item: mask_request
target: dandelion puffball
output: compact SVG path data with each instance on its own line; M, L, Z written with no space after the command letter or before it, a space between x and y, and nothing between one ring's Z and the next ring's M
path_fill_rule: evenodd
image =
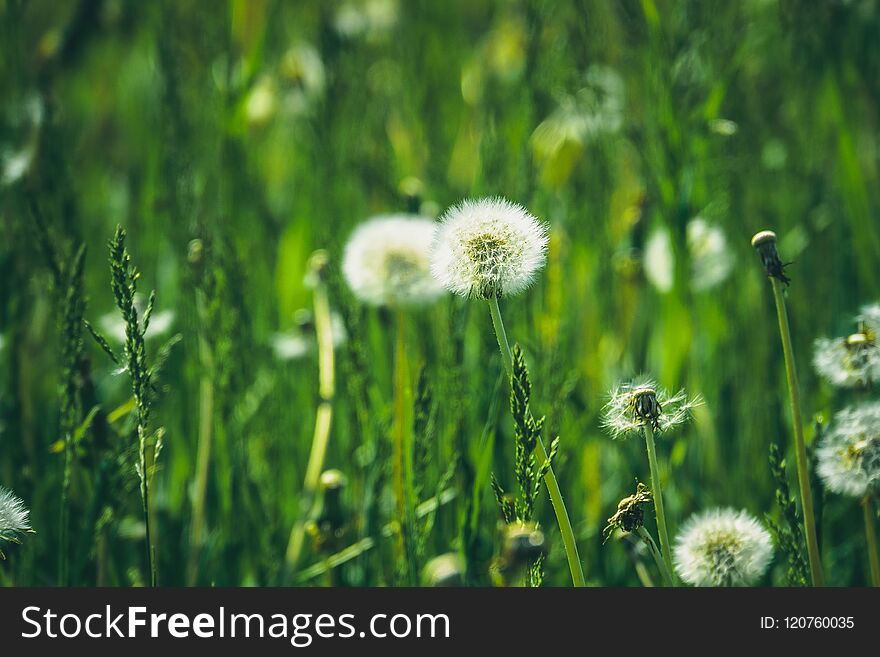
M827 489L835 493L857 497L861 497L869 493L880 491L880 402L870 402L844 409L836 414L831 428L823 437L817 451L817 471Z
M880 382L880 347L877 342L880 331L880 303L863 306L856 320L859 330L845 338L819 338L814 342L813 364L818 374L834 386L851 388L867 386Z
M676 542L674 553L675 570L683 581L694 586L751 586L762 577L772 559L773 549L770 533L755 519L748 512L731 509L714 509L692 516L685 524Z
M524 208L503 198L488 198L474 201L466 200L447 210L441 219L435 234L431 258L431 270L434 276L449 291L460 296L486 299L507 297L519 293L528 287L545 262L548 242L548 228Z
M0 546L4 542L18 543L24 534L33 532L29 520L29 511L22 500L10 491L0 486ZM4 555L0 550L0 556Z
M356 297L366 304L378 306L397 306L427 304L437 299L443 292L442 286L432 277L430 269L430 252L436 224L430 219L412 215L385 215L372 218L356 228L346 245L343 261L343 273L350 288Z

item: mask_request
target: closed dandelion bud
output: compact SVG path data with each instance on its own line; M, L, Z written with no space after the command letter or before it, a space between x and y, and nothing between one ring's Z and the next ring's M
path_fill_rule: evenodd
M522 569L528 568L540 557L546 555L547 548L544 535L534 523L505 525L503 536L502 550L499 565L500 572L512 572Z
M616 529L627 533L635 531L642 527L644 522L644 513L641 506L653 501L652 493L644 483L638 483L636 492L620 501L618 505L616 513L607 520L607 525L603 531L606 541Z
M319 480L318 489L318 498L312 514L312 519L309 524L309 531L313 537L316 550L320 552L333 552L339 549L348 527L348 512L344 504L343 495L347 485L347 479L341 471L333 469L323 472Z
M376 306L409 306L429 304L443 295L443 287L430 274L430 252L436 224L430 219L413 215L389 215L372 218L355 229L346 246L343 261L343 274L354 295L363 303Z
M431 269L435 277L450 293L469 298L496 299L517 294L531 285L536 274L545 264L549 230L523 207L502 198L488 198L474 201L467 200L447 210L441 219L434 240L431 258Z
M460 587L465 585L463 560L459 554L450 552L431 559L425 566L422 573L422 581L424 586L433 587Z
M691 517L685 524L677 540L674 552L675 570L684 582L696 586L749 586L755 584L764 574L772 558L773 551L770 533L747 512L730 509L714 509Z
M823 436L816 453L818 474L829 492L856 497L880 493L880 402L869 402L845 409L837 413L830 429Z
M791 281L785 274L784 269L786 265L781 260L778 254L777 247L777 237L774 231L767 230L759 232L753 236L751 244L758 252L765 270L768 276L777 279L783 283L787 284Z
M22 500L9 490L0 486L0 548L7 543L20 543L25 534L34 533L29 520L29 511ZM5 554L0 550L0 558L5 558Z

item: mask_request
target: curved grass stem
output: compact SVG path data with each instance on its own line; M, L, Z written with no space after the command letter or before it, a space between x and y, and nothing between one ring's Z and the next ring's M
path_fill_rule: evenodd
M326 283L320 272L317 272L313 298L319 373L319 392L320 400L317 410L312 443L305 476L299 516L291 531L285 558L287 574L291 576L300 559L305 541L305 532L307 517L315 500L321 473L323 468L331 431L333 410L333 400L335 393L335 365L331 313ZM319 262L314 266L321 267L323 263Z
M647 546L662 577L664 582L664 586L669 587L674 586L674 581L672 575L655 542L649 532L640 526L635 532L643 541Z
M553 469L550 467L544 477L545 482L561 533L564 547L574 586L582 587L586 585L581 562L578 552L574 531ZM512 379L513 371L513 357L504 326L497 298L490 298L488 302L495 332L508 380ZM542 463L547 460L547 453L542 440L539 436L535 448L536 457Z
M803 511L805 532L813 586L824 586L824 577L818 545L812 495L810 485L809 466L804 437L800 395L786 306L783 294L781 281L774 277L769 277L776 307L778 323L782 343L792 416L799 487Z

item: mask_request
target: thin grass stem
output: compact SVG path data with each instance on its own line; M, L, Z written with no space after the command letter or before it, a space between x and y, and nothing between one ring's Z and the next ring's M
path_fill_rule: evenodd
M790 397L799 487L803 511L805 532L813 586L824 586L824 577L818 544L812 494L810 486L809 464L806 450L802 419L801 402L787 311L782 288L782 282L774 277L769 277L776 307Z
M586 585L581 561L578 552L574 531L553 469L549 467L544 477L544 481L547 488L560 530L566 555L574 586L581 587ZM502 319L497 298L489 298L488 303L495 332L508 380L513 377L513 357ZM536 442L535 451L540 464L547 461L547 453L540 435Z
M866 495L862 502L864 517L866 538L872 585L874 587L880 587L880 553L878 553L878 539L877 539L874 507L870 496Z

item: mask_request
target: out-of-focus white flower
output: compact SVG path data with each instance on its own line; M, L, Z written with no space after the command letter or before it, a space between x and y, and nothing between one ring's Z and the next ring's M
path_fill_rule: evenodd
M13 184L22 178L29 170L36 152L40 128L44 118L44 107L42 99L36 92L19 99L7 100L3 119L8 129L6 136L8 141L0 142L0 186Z
M315 352L317 348L317 344L312 316L309 311L305 310L297 314L296 326L293 330L277 333L272 336L271 345L276 357L281 361L296 360ZM337 312L331 312L331 334L334 348L338 348L346 342L348 336L343 319Z
M691 517L684 525L675 545L674 554L675 569L683 581L694 586L750 586L757 582L764 574L772 558L773 550L770 533L755 519L748 512L731 509L713 509Z
M29 511L22 500L10 491L0 486L0 547L4 543L20 543L25 533L34 533L29 520ZM0 558L5 558L1 549Z
M732 270L734 263L734 256L728 246L724 232L720 227L709 223L701 217L696 217L688 223L686 231L687 241L692 267L692 274L691 285L696 292L711 289L725 280Z
M312 105L314 101L323 95L326 85L326 77L325 68L318 51L309 43L300 43L289 48L282 59L279 70L283 80L290 86L285 98L285 107L296 115L305 113Z
M826 487L832 492L855 497L861 497L867 494L880 492L880 402L870 402L844 409L836 414L832 426L824 436L817 450L817 471Z
M699 397L690 400L685 391L681 390L672 395L657 385L651 378L639 377L633 381L620 384L612 391L608 403L603 407L602 420L603 426L610 432L613 438L625 437L631 433L637 432L648 425L654 430L662 433L677 427L690 419L693 409L702 403Z
M646 278L659 292L666 293L672 289L674 281L675 257L672 247L671 238L667 229L659 228L652 232L645 245L643 259L643 266Z
M880 334L880 303L863 306L856 320L858 327L856 332L845 338L818 338L814 344L813 363L816 371L832 385L845 388L861 387L880 382L880 346L877 341Z
M717 118L709 121L709 127L710 131L721 136L732 136L736 134L738 130L738 125L733 121L721 118Z
M272 76L264 75L257 81L248 94L245 104L245 112L248 120L252 125L261 126L267 124L273 117L277 109L277 102L276 83Z
M399 8L397 0L350 0L340 6L334 18L334 27L339 35L348 38L363 36L369 40L379 38L390 32L398 21Z
M430 252L436 225L433 220L415 215L382 215L371 219L357 227L348 240L343 259L343 273L349 286L356 297L365 303L378 306L385 305L393 306L426 304L435 301L443 292L441 285L432 277L430 267Z
M99 326L106 337L120 343L124 343L126 339L126 323L118 312L112 312L104 315L99 319ZM149 325L144 338L149 339L160 336L168 332L174 321L174 313L171 309L152 313ZM138 316L142 319L145 308L145 302L142 295L136 294L134 300L135 306L138 312Z
M464 201L445 212L436 231L431 256L431 271L447 290L460 296L486 299L506 297L519 293L532 283L536 274L545 264L548 241L548 228L520 205L499 197Z

